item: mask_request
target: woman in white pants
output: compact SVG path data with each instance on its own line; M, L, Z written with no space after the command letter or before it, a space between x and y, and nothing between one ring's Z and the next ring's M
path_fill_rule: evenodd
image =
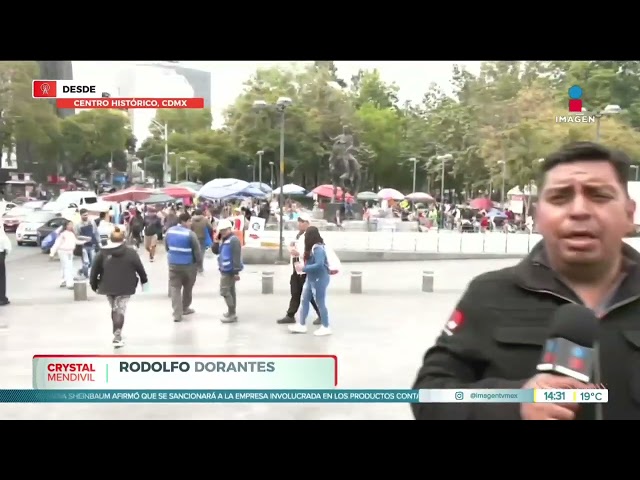
M50 251L50 256L53 257L57 254L61 265L63 281L59 287L65 287L69 289L73 289L74 283L74 270L73 265L74 253L78 240L75 234L73 222L69 221L65 226L63 231L58 236Z

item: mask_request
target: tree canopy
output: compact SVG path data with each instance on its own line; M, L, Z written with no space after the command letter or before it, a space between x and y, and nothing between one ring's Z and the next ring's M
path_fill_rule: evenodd
M568 88L574 84L583 87L583 104L588 111L600 111L609 104L620 105L621 113L600 118L600 142L626 151L636 162L640 157L640 61L520 62L516 61L484 62L477 76L456 65L452 72L452 92L445 93L438 85L428 86L421 101L400 103L398 86L384 82L379 71L361 71L350 79L339 78L333 61L317 62L257 70L245 83L244 91L225 111L225 126L213 130L210 110L157 110L156 123L167 125L172 178L207 181L216 177L234 177L250 180L257 176L257 151L263 151L262 178L268 184L279 165L281 115L274 107L279 97L289 97L293 104L284 112L285 180L310 188L328 182L331 139L349 124L357 141L364 188L393 187L407 192L412 189L414 163L417 167L416 188L438 195L444 171L445 187L472 197L503 181L507 188L526 185L536 178L538 160L569 141L596 139L596 126L592 123L558 123L557 117L568 116ZM87 110L62 120L57 118L50 102L31 99L31 79L39 77L35 62L0 62L0 141L5 155L16 141L27 140L50 167L62 163L67 173L84 173L113 161L117 168L126 168L127 150L143 160L150 175L161 178L164 153L164 132L150 124L148 138L142 139L136 152L126 113L109 110ZM453 156L443 167L438 157L444 154ZM255 109L255 101L265 101L269 108Z

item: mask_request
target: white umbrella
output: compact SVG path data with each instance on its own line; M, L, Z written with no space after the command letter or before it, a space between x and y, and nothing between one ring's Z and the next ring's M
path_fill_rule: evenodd
M397 200L403 200L406 196L397 190L390 188L383 188L385 189L381 189L378 193L378 198L381 199L386 200L390 199Z
M413 201L433 202L435 200L432 196L427 193L423 192L414 192L404 197L408 200Z
M378 199L378 195L376 193L368 191L363 191L365 192L360 192L356 195L358 200L367 201L377 200Z
M282 189L282 192L286 195L304 195L306 191L303 187L293 184L285 184ZM275 189L271 192L275 195L280 195L280 187L279 187Z
M216 178L202 186L198 192L198 196L211 200L222 199L230 196L235 195L244 190L249 186L249 183L245 181L232 178Z

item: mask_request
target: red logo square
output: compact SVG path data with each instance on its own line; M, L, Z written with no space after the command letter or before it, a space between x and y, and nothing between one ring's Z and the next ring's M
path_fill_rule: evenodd
M57 88L56 81L42 80L33 80L33 98L57 98Z

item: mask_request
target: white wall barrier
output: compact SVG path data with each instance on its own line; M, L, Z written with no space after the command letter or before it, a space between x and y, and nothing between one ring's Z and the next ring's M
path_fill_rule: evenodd
M416 232L368 232L322 231L321 234L327 244L338 250L362 251L367 250L382 251L441 253L462 253L475 254L479 253L504 254L526 254L542 239L541 235L536 234L474 233L463 233L447 231L439 233L435 232L420 233ZM265 231L260 239L264 244L278 245L279 234L277 231ZM640 237L624 239L627 243L640 252ZM295 232L284 231L285 247L295 240Z

